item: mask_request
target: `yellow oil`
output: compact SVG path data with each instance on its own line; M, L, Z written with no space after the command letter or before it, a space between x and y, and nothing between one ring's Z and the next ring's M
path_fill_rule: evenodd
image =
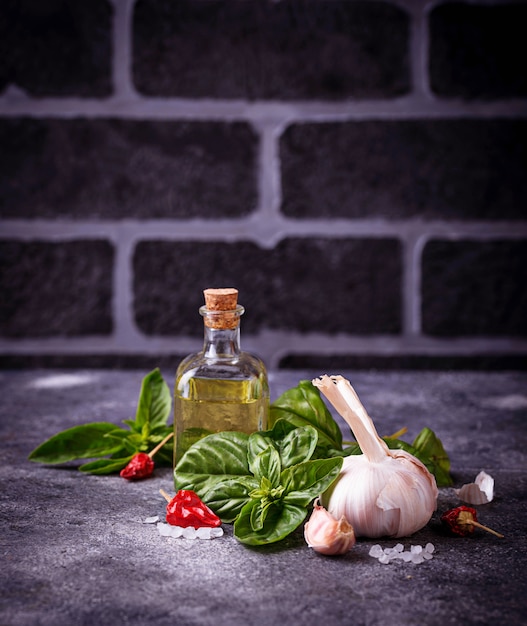
M249 434L256 431L266 429L269 406L269 396L267 388L259 378L243 379L222 379L193 377L186 381L184 394L183 395L176 384L175 397L175 434L174 460L176 464L192 444L208 434L224 431L241 431Z

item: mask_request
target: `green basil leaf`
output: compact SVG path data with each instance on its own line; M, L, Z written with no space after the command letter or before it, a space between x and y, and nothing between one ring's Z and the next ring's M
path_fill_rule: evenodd
M195 491L202 499L206 498L207 492L218 483L228 480L250 475L247 457L248 435L237 431L227 431L209 435L193 444L178 462L174 472L174 476L176 489L189 489Z
M274 424L280 419L285 419L297 426L311 425L318 431L318 442L317 446L325 457L325 449L329 448L342 451L342 432L321 397L319 390L309 381L303 380L295 387L285 392L271 405L270 414L270 425Z
M148 437L150 431L157 427L166 425L168 419L171 412L171 393L158 368L156 368L143 379L136 412L135 423L138 430L142 433L144 437Z
M110 455L121 449L122 444L116 437L118 429L115 425L107 422L95 422L73 427L60 432L48 439L32 451L28 457L30 461L53 464L68 462L77 459L99 457ZM107 437L110 433L114 433L112 437Z
M250 435L248 441L247 454L247 458L250 470L254 474L254 470L252 466L259 454L266 450L267 448L276 446L275 445L273 438L268 434L264 432L255 432Z
M284 496L291 495L292 499L294 493L302 493L301 499L309 498L306 505L310 502L309 501L325 491L339 475L343 462L343 457L334 457L329 459L324 459L312 460L301 463L286 469L282 472L281 483L284 487Z
M267 479L272 487L277 487L280 482L281 466L279 453L274 446L270 445L269 446L253 458L250 464L250 470L257 480ZM249 446L251 440L252 434L249 438Z
M279 442L279 450L282 467L286 468L311 459L317 445L318 439L317 430L311 426L298 427L286 434Z
M98 475L105 475L117 472L124 468L129 462L134 455L122 458L102 459L80 465L79 470L83 472Z
M202 499L215 513L223 522L228 523L233 522L240 512L242 508L250 499L249 493L258 487L258 480L248 476L242 478L225 480L218 483L206 492Z
M249 545L264 545L273 543L283 539L297 528L304 520L307 514L307 509L282 502L273 503L267 509L263 527L259 530L254 530L251 524L251 520L254 508L259 506L259 501L251 499L242 509L238 517L234 523L234 535L240 542Z
M453 480L450 474L450 460L444 448L442 443L435 433L429 428L425 427L417 436L412 444L415 450L415 454L428 468L431 473L435 476L438 487L446 487L453 485Z
M251 528L255 531L261 531L264 527L264 525L267 515L274 503L270 501L261 500L257 500L255 506L252 507L251 511L250 520Z

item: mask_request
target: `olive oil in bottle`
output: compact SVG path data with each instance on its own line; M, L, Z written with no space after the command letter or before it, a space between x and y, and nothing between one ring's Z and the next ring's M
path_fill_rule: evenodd
M204 320L204 343L202 351L188 356L180 364L176 373L174 397L174 433L175 437L174 458L175 465L192 444L207 434L224 431L240 431L248 433L266 429L269 409L269 390L266 369L261 359L240 350L240 317L245 309L237 303L238 290L230 289L208 289L204 291L206 305L199 308Z

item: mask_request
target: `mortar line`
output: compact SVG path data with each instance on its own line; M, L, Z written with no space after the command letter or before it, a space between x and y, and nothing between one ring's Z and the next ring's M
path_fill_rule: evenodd
M113 47L112 69L113 73L114 97L117 100L126 100L137 96L133 83L132 76L132 23L133 7L136 0L111 0L114 8L112 39Z
M405 220L362 219L352 220L327 217L323 219L288 219L268 211L264 215L257 212L250 216L238 219L211 220L203 219L180 220L172 219L144 220L86 220L82 221L43 219L0 220L1 236L27 241L36 240L62 241L83 238L103 238L117 241L126 233L136 241L154 238L170 241L188 240L203 241L232 241L251 240L265 246L276 243L282 239L293 236L306 237L331 237L338 239L353 237L367 237L376 238L393 237L400 238L402 232L407 237L439 237L451 240L464 239L485 241L502 239L511 240L525 238L527 234L527 220L464 222Z

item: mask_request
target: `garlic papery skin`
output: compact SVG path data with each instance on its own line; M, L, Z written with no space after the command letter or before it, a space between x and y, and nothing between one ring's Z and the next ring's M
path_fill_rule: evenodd
M311 381L326 397L349 425L361 449L362 454L345 457L339 477L321 497L321 503L334 518L345 517L352 526L357 537L406 537L416 532L427 524L436 508L438 491L435 479L422 462L408 452L401 450L390 450L384 441L378 435L374 425L350 383L341 376L324 376Z
M317 552L326 555L342 555L352 549L356 542L355 531L343 515L338 521L323 507L316 500L313 511L309 520L304 527L304 536L307 544Z

